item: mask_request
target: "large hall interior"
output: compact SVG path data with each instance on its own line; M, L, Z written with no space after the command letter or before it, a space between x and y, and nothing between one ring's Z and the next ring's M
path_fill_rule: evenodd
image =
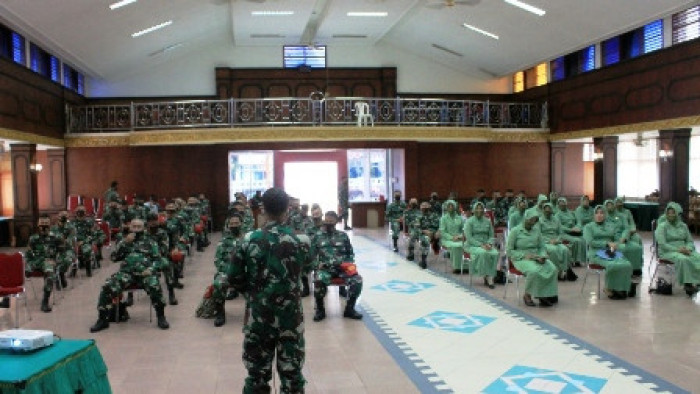
M356 307L363 319L344 319L342 287L331 286L325 300L327 318L314 322L314 296L303 298L306 355L303 370L306 393L663 393L700 392L700 298L674 281L681 269L659 258L654 230L670 202L678 203L696 249L700 244L700 7L698 0L524 0L75 0L47 1L7 0L0 2L0 253L0 297L6 287L5 258L19 251L25 258L41 217L47 215L54 225L64 210L74 222L79 202L99 225L108 206L104 193L114 181L125 206L150 195L161 214L173 199L205 196L210 205L206 225L210 245L184 256L183 288L173 291L180 303L164 307L171 328L160 330L148 294L137 290L128 322L112 323L108 329L91 333L101 289L121 265L109 260L119 241L106 241L98 247L105 258L89 277L83 269L50 295L51 313L42 312L42 277L26 277L24 294L0 309L0 330L27 329L53 331L56 344L26 355L0 347L0 392L240 393L247 373L242 359L246 303L241 296L226 303L226 323L221 327L194 315L216 271L217 248L235 198L278 186L303 203L334 212L340 206L339 189L349 199L348 234L364 285ZM483 191L485 200L499 200L510 190L524 193L531 205L542 195L563 197L572 211L586 195L593 206L620 197L633 216L643 255L637 295L620 301L607 298L605 272L584 262L572 268L579 280L558 282L558 303L551 308L527 306L523 298L527 278L510 273L494 288L469 270L470 255L462 256L467 270L455 270L445 248L429 252L424 270L409 255L410 235L400 234L395 252L386 208L397 190L405 201L454 198L466 217L472 214L470 202ZM81 348L54 361L26 362L64 343ZM494 238L499 263L507 265L507 219ZM659 276L673 282L673 294L658 294ZM280 390L279 376L273 373L272 392ZM255 223L265 219L254 206Z

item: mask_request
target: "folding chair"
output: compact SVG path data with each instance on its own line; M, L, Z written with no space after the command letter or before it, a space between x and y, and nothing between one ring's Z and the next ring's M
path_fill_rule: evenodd
M516 287L516 294L518 305L521 301L519 290L519 279L525 277L524 273L523 273L516 268L515 267L510 258L508 258L508 266L506 272L506 281L504 285L504 294L503 298L505 299L507 296L508 284L512 279Z
M70 213L74 213L77 206L81 204L81 197L78 195L69 195L67 201L67 209Z
M602 277L605 272L605 268L601 265L587 261L586 266L586 270L581 289L581 293L583 293L587 279L590 274L596 274L598 277L598 287L597 285L598 297L600 300L601 296L601 283Z
M118 296L113 298L112 302L116 317L115 316L116 323L120 323L120 304L123 299L124 292L134 293L132 292L142 291L146 293L145 289L139 284L132 284L123 290ZM152 322L153 307L151 305L149 308L149 322Z
M25 283L25 265L23 257L21 253L18 252L11 254L0 253L0 297L13 297L17 299L24 295L24 301L25 309L29 319L32 319L28 306ZM15 328L19 328L19 306L15 304Z
M83 198L83 205L85 206L86 212L86 216L94 216L95 214L95 206L94 199L92 198Z
M653 292L653 288L660 269L663 269L668 272L671 272L671 275L674 279L676 274L674 262L666 259L659 258L658 244L655 237L655 233L657 226L657 220L655 219L651 221L652 242L650 249L651 255L648 267L648 271L651 275L649 285L649 293ZM652 265L654 265L653 275L651 274L652 270ZM671 285L676 280L671 280Z

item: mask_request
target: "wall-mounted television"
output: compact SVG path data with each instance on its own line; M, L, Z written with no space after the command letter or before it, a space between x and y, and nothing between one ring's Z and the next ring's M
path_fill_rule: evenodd
M295 69L300 67L305 68L326 68L326 46L287 45L283 46L283 47L283 67Z

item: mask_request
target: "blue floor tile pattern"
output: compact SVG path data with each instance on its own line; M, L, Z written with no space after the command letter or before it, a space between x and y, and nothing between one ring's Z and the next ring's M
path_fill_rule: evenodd
M456 313L441 311L436 311L408 323L410 325L425 328L442 330L468 334L476 331L492 322L495 318L486 316L474 315L467 315Z
M558 371L516 365L483 390L483 393L492 394L511 393L559 393L563 394L574 393L599 393L603 386L607 383L606 379Z
M413 282L396 280L392 280L382 284L373 286L372 289L384 291L390 291L400 293L410 294L414 294L424 290L435 286L435 284L423 282Z
M517 308L506 303L499 299L470 286L449 274L429 268L426 273L442 278L454 286L505 312L513 318L538 329L551 335L553 339L577 348L597 359L599 363L605 364L625 375L631 376L640 383L646 383L654 392L690 393L690 392L644 370L550 324L526 313ZM371 319L365 319L365 323L421 392L453 392L443 384L448 391L441 391L436 387L442 387L434 384L421 376L420 371L411 361L418 362L414 360L409 360L398 347L389 345L392 340L387 334L374 323L373 319L382 319L376 312L370 315ZM390 245L367 236L357 235L385 249L391 249ZM402 341L385 323L384 329L393 332L394 341ZM432 386L432 390L426 389ZM365 305L365 309L370 308Z

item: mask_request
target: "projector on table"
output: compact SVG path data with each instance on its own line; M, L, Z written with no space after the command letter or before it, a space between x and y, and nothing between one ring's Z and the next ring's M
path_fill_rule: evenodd
M28 352L48 346L52 345L54 340L54 335L52 331L38 330L19 330L10 330L0 331L0 350L5 349Z

